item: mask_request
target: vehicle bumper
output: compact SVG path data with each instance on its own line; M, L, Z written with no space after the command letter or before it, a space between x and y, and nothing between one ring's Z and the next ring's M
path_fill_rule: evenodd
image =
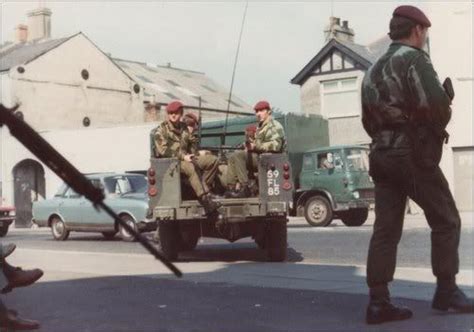
M0 224L4 225L8 225L12 224L15 220L15 217L11 217L9 216L7 217L0 217Z
M336 203L335 211L344 211L352 209L367 208L371 207L370 206L373 202L373 200L354 200L352 201L346 202Z
M155 231L157 228L157 221L149 219L146 219L148 220L138 222L137 225L138 230L141 232L148 232Z

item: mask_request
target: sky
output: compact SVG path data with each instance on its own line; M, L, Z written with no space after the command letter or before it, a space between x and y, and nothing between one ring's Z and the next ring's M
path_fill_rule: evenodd
M78 2L55 2L51 1L17 2L1 0L0 43L13 39L15 26L21 23L27 24L26 13L42 4L52 10L52 38L58 38L68 36L82 31L103 51L119 58L162 65L169 63L174 67L189 69L205 73L228 91L231 84L232 71L245 7L245 2ZM323 30L328 25L331 14L349 22L349 26L355 30L355 43L366 45L388 33L388 23L394 8L401 4L419 5L421 9L426 3L409 1L361 2L335 2L264 2L250 1L248 5L234 84L234 93L251 105L261 99L267 99L273 107L284 112L298 112L300 108L299 86L293 85L289 82L318 52L325 44Z

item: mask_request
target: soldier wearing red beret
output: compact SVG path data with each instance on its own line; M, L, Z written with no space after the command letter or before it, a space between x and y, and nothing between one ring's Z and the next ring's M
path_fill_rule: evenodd
M370 158L370 172L375 184L375 207L376 217L367 260L367 281L370 291L370 300L366 314L366 323L377 324L389 321L408 319L413 315L410 309L391 304L388 285L393 280L396 264L397 246L402 234L404 214L407 197L413 200L423 209L431 230L432 270L437 279L437 287L432 303L432 308L443 311L474 312L474 301L466 296L456 285L456 275L459 269L458 251L461 220L447 182L439 166L444 141L447 136L445 129L451 117L450 105L453 94L443 88L433 67L428 53L423 50L426 44L428 29L432 24L424 13L416 7L404 5L396 8L391 19L389 36L393 41L388 50L367 72L362 83L362 122L365 130L372 139Z

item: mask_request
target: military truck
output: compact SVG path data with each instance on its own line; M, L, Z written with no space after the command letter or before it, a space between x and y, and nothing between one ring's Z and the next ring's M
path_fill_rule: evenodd
M334 219L340 218L346 226L360 226L366 221L370 204L374 203L374 187L368 174L368 148L363 146L355 145L329 146L328 121L320 116L314 115L309 116L279 113L272 116L283 125L286 135L286 146L291 166L292 174L295 184L295 190L290 215L297 216L304 216L311 226L328 226ZM245 127L250 124L255 123L255 117L251 117L229 119L225 136L227 144L237 145L244 140ZM205 146L219 146L222 142L222 134L225 121L221 120L203 124L201 144ZM321 163L330 153L333 157L332 166L327 164L324 168Z
M177 259L179 252L191 250L195 248L200 237L209 237L225 239L231 242L247 237L252 237L260 249L265 250L269 261L285 261L287 249L287 218L293 199L294 186L291 175L292 169L287 154L269 153L261 154L258 159L258 171L255 175L259 193L254 197L246 198L228 198L216 199L221 205L217 213L207 216L204 209L198 201L186 178L180 175L180 161L175 158L155 158L152 151L151 165L147 172L149 203L149 214L159 223L155 235L155 239L164 255L171 260ZM231 152L233 148L229 147L225 152Z

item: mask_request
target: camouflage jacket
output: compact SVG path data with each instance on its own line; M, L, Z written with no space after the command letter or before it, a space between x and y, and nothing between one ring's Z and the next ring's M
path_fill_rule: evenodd
M407 124L416 125L420 124L433 126L443 131L451 118L450 100L439 80L427 53L420 49L397 42L393 42L386 53L369 69L364 78L362 85L362 122L367 133L374 139L380 131L406 127Z
M154 132L154 137L155 157L160 158L168 158L175 157L183 161L184 155L196 153L197 147L197 137L189 132L185 124L180 122L178 127L173 126L169 121L164 121L158 126Z
M283 151L285 146L285 137L284 130L281 124L277 121L270 117L258 126L255 137L255 151L259 153L270 152L279 153Z

